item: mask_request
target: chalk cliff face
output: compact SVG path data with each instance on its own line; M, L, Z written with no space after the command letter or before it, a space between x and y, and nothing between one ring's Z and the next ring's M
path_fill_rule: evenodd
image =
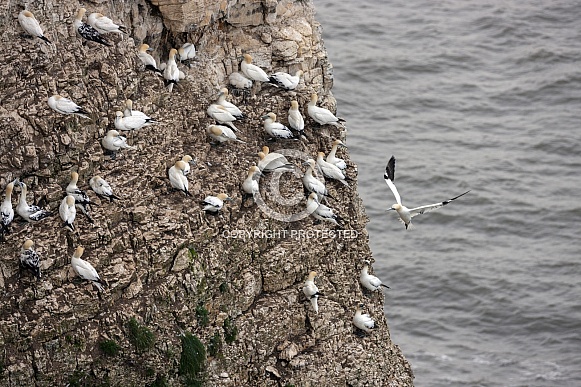
M260 116L273 111L284 124L291 99L296 99L305 118L311 93L319 94L319 105L336 110L331 92L332 74L312 4L306 1L181 0L60 2L11 1L0 6L2 29L0 131L0 188L16 178L28 184L28 202L37 202L56 213L72 171L80 172L79 184L98 205L92 209L94 225L78 212L75 234L63 228L58 214L33 225L15 219L12 232L0 246L0 386L106 385L127 386L159 385L264 386L413 385L413 373L398 347L391 342L381 295L362 291L358 279L363 259L370 258L364 208L356 190L357 169L344 149L338 154L349 162L350 189L333 180L326 183L334 199L327 203L344 218L344 225L318 224L305 211L301 180L302 162L322 151L328 154L333 138L345 139L345 131L306 120L306 139L267 143ZM289 93L267 85L256 85L250 94L230 97L249 118L235 123L244 142L212 147L205 129L212 122L205 110L238 67L243 53L252 54L255 63L270 73L305 71L298 89ZM298 172L260 178L264 205L242 202L240 184L264 144L286 154ZM179 65L186 76L169 94L160 77L144 70L136 55L138 46L145 42L153 48L153 56L165 62L170 49L192 41L199 53L189 66ZM99 141L113 127L114 115L129 97L135 106L160 122L127 135L134 150L122 150L114 161L104 154ZM72 28L73 17L82 5L90 12L101 12L129 29L129 35L108 35L113 47L83 42ZM85 246L83 258L92 263L107 284L103 293L74 275L69 262L75 247ZM188 175L192 199L170 189L166 169L187 153L197 161ZM38 280L17 265L24 240L32 238L41 257L42 278ZM90 112L90 119L59 114L49 109L46 98L56 93L70 98ZM35 14L52 45L24 36L16 17L24 7ZM364 337L357 335L351 322L358 302L376 321L377 330ZM316 315L301 290L309 271L318 271L317 284L324 296L319 299L319 311ZM216 218L204 214L198 201L223 191L233 198ZM108 181L122 200L111 202L97 198L88 186L88 180L98 174ZM14 207L20 191L15 188Z

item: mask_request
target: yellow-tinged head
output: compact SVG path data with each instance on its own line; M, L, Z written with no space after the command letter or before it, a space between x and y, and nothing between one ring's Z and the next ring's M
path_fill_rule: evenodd
M84 247L80 246L78 246L75 250L73 254L73 258L79 258L83 255L84 251Z
M265 146L262 147L262 152L266 155L270 153L269 147L265 145Z
M311 103L315 103L315 105L318 99L318 95L315 93L314 92L311 96Z
M216 125L210 125L208 129L210 133L216 136L221 136L223 133L222 129Z
M67 195L66 200L66 204L69 206L74 206L75 204L75 198L71 195Z
M139 48L139 52L144 53L151 47L147 44L141 44L141 46Z
M5 190L6 196L7 196L11 195L14 188L14 182L10 182L6 187Z
M25 250L27 250L33 247L34 243L32 240L28 239L23 244L22 248Z
M221 200L223 201L230 198L229 197L227 194L223 193L219 193L216 197Z
M86 9L84 8L80 8L78 11L78 12L75 19L77 20L81 20L84 16L86 12Z
M176 54L179 52L174 48L172 48L169 53L169 59L174 59Z
M252 61L252 56L248 54L244 54L243 57L244 57L244 61L248 64L250 64Z
M326 157L325 156L324 152L318 152L318 157L322 158Z
M71 181L75 183L77 183L79 178L79 176L78 172L74 171L72 171L71 174Z
M184 161L180 160L175 163L175 167L180 170L183 171L186 169L186 163Z
M291 108L294 110L298 110L299 106L298 102L296 100L292 100L294 101L291 101Z
M401 210L402 207L403 206L397 203L395 204L393 204L391 208L394 210L398 211Z
M317 274L315 271L311 271L309 274L308 279L312 281L316 278Z
M191 156L189 155L184 155L182 159L183 162L188 163L192 161L193 160Z
M258 151L258 155L261 161L262 160L266 157L266 156L264 152L260 151L259 153Z
M24 10L23 12L22 10L22 15L29 18L35 18L33 14L29 11L28 10Z

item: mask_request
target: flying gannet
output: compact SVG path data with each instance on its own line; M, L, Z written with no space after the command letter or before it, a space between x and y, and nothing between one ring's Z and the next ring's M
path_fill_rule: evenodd
M360 276L360 282L362 286L371 291L376 291L382 286L389 289L389 286L383 284L381 280L377 277L373 275L368 273L370 261L364 260L364 265L361 271Z
M61 201L59 208L59 212L60 216L63 221L63 227L67 228L71 231L74 231L74 221L76 216L76 212L75 199L70 193Z
M26 184L22 182L18 182L21 188L21 191L16 209L16 213L28 222L36 222L41 220L52 215L50 211L45 210L35 205L29 205L26 200L27 188Z
M177 50L174 48L172 48L169 53L168 60L166 64L165 63L165 68L163 74L168 91L171 93L173 89L173 85L178 83L180 79L180 71L177 66L175 59L175 55L177 54Z
M317 275L316 271L311 271L308 276L304 284L303 288L303 292L310 301L315 312L318 314L318 303L317 301L319 296L322 295L319 291L314 281Z
M224 205L224 201L233 201L226 193L221 193L215 196L207 196L200 204L204 206L202 210L211 215L217 215Z
M78 185L79 174L75 171L71 171L71 179L65 190L67 194L74 196L76 207L80 209L85 215L89 220L92 224L94 221L90 214L90 205L94 204L90 199L86 192L78 188L77 183Z
M216 145L226 142L231 141L236 141L242 143L246 142L238 139L234 131L227 127L222 125L209 125L207 128L207 134L214 140Z
M115 32L120 34L127 33L127 29L125 26L119 25L115 23L109 18L100 13L91 13L88 17L87 21L89 25L102 34Z
M71 261L71 265L76 274L80 277L85 280L91 281L93 285L97 287L100 292L104 291L103 284L97 272L93 266L88 262L80 258L84 251L84 247L78 246L75 250L72 256Z
M93 27L88 24L84 23L82 20L86 12L86 8L80 8L76 16L73 24L78 34L83 38L87 40L96 42L102 44L106 46L111 46L111 44Z
M127 144L127 138L123 136L116 130L109 130L104 138L102 139L101 143L107 154L111 154L111 158L114 159L116 158L116 152L121 149L134 149L136 148ZM120 112L116 112L118 113L123 114Z
M294 133L287 127L281 123L276 121L276 113L271 112L261 117L264 121L263 126L266 133L274 139L294 139L295 137Z
M279 87L286 90L292 90L296 89L300 81L300 77L302 76L303 72L302 70L297 70L294 76L284 72L277 72L269 76L269 83L273 84L274 86Z
M39 23L35 17L29 10L24 10L19 13L18 18L19 22L21 26L26 32L34 37L37 37L44 41L48 43L53 43L49 39L45 37L42 29Z
M33 275L39 279L41 278L40 263L40 257L33 247L35 243L29 239L24 242L22 246L21 253L19 261L21 266L31 271Z
M248 54L243 55L244 58L240 65L242 71L245 76L254 81L269 82L270 79L266 72L256 65L252 64L252 56Z
M337 166L339 169L344 170L347 168L347 165L343 159L336 157L336 152L338 148L339 147L343 147L347 148L347 146L340 140L338 139L333 141L331 150L327 156L326 161Z
M223 106L236 120L243 120L245 117L241 110L237 106L230 102L225 99L229 94L227 88L222 88L219 93L217 98L216 104Z
M313 159L309 159L302 164L308 165L306 171L302 179L303 185L305 189L305 193L309 194L313 192L317 194L320 202L323 197L328 197L334 199L329 193L325 186L325 184L313 176L313 172L316 168L316 164Z
M340 119L338 118L332 113L327 109L316 106L318 98L317 94L311 94L311 100L308 104L308 115L316 122L320 125L327 125L327 124L335 126L339 128L343 127L340 123Z
M86 114L91 114L69 99L56 94L48 98L48 103L49 107L61 114L70 114L77 115L84 118L89 118Z
M297 100L291 101L291 106L288 112L288 118L289 126L293 129L300 133L304 131L304 120L302 115L299 110L299 105Z
M322 173L323 173L324 177L340 181L340 182L346 186L350 186L349 185L346 180L347 178L341 169L334 164L329 162L325 161L324 156L325 156L323 152L319 152L317 158L316 162Z
M246 178L241 185L243 193L242 202L251 197L252 197L259 192L259 184L258 180L262 175L259 167L254 165L249 168Z
M10 229L9 228L14 218L14 211L11 200L12 194L14 187L15 182L10 182L5 189L5 197L0 208L0 241L2 241L5 235L9 233Z
M95 176L89 180L89 184L91 188L98 196L109 199L109 201L113 201L113 199L121 200L121 198L117 196L113 193L112 189L108 182L103 179L103 178L99 176Z
M394 183L395 173L395 157L392 156L385 167L384 179L388 186L391 190L395 198L397 203L392 205L393 206L387 210L395 210L404 224L406 229L410 230L413 226L411 222L412 218L416 216L442 207L448 204L454 200L470 192L470 190L450 199L437 203L422 206L409 209L402 204L401 198Z
M320 221L325 221L330 222L336 225L341 226L343 219L338 215L334 213L333 209L323 204L319 203L317 194L313 192L309 194L307 201L307 212Z
M150 46L146 44L142 44L139 48L138 53L138 57L144 65L146 69L154 72L158 75L163 76L163 71L158 68L156 61L149 53L146 52L150 50Z
M184 171L185 171L186 165L188 164L181 160L178 160L168 171L168 176L172 187L182 192L187 196L193 196L189 191L189 183Z
M289 162L284 155L276 152L270 152L268 147L264 146L262 151L258 152L259 159L258 166L261 171L262 172L266 173L274 171L294 171L294 165Z
M353 318L353 325L364 332L371 333L375 326L375 321L367 314L362 313L363 304L358 304L355 314Z

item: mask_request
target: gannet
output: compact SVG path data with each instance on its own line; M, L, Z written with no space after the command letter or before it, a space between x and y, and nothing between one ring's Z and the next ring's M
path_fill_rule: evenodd
M273 84L274 86L282 88L286 90L294 90L298 85L300 81L300 77L302 76L303 72L302 70L297 70L294 76L284 72L277 72L269 76L269 83Z
M245 76L254 81L269 82L270 79L266 72L256 65L252 64L252 58L248 53L243 55L244 58L240 65L241 69Z
M307 212L320 221L327 221L335 224L336 225L340 226L344 219L334 213L333 209L323 204L319 203L317 194L313 192L309 194L307 202Z
M76 207L80 209L87 217L92 224L93 220L90 214L90 205L94 203L90 199L86 192L77 187L79 175L76 171L71 171L71 179L65 190L67 194L74 196Z
M76 274L83 279L91 281L93 285L97 287L100 292L104 291L103 284L97 272L93 266L88 262L80 258L84 251L84 247L78 246L75 250L71 259L71 265Z
M383 284L381 280L377 277L373 275L368 273L370 263L368 260L364 260L364 265L361 271L360 276L360 282L362 286L369 290L373 291L377 290L382 286L389 289L389 286Z
M209 125L207 128L207 133L215 142L215 144L220 144L229 141L236 141L242 143L246 142L238 139L235 133L229 128L225 126L221 125Z
M236 119L224 106L217 104L211 104L207 109L207 114L215 120L220 124L227 125L235 131L239 131L238 130L233 123Z
M190 60L196 57L196 49L193 43L185 43L178 49L178 53L180 62Z
M127 137L121 136L117 130L109 130L104 138L102 139L101 143L103 147L106 151L106 153L111 154L111 158L114 159L116 158L116 152L120 149L134 149L136 148L127 144ZM120 112L116 112L118 113L123 114Z
M333 141L331 150L327 156L326 161L337 166L339 169L343 170L347 168L347 165L343 159L336 157L336 152L339 146L343 147L347 147L342 141L337 139L337 140Z
M174 84L177 84L180 79L180 72L175 61L175 55L177 54L177 50L174 48L172 48L169 53L168 60L166 64L165 63L165 68L163 74L166 84L168 88L169 92L172 92Z
M29 239L24 242L22 246L20 258L20 262L21 266L31 271L36 278L41 279L40 262L40 257L37 252L33 249L34 243L32 240Z
M304 132L304 120L302 115L299 110L299 106L296 100L291 101L291 106L288 112L288 120L290 127L298 132Z
M362 310L363 304L359 304L357 307L356 312L353 318L353 323L355 327L368 333L370 333L375 326L374 320L367 314L362 314Z
M151 49L148 44L142 44L139 48L138 57L144 65L146 69L154 72L158 75L163 76L163 71L158 68L156 61L147 51Z
M189 166L192 166L196 164L195 159L194 161L190 155L184 155L181 160L185 163L185 167L183 173L184 175L188 175L190 171L191 167Z
M91 114L69 99L56 94L48 98L48 103L49 107L61 114L71 114L80 116L84 118L89 118L86 114Z
M75 199L72 195L68 194L61 202L59 208L59 212L60 216L63 221L63 227L67 228L71 231L74 231L74 222L76 215Z
M124 117L138 117L146 121L146 123L142 126L147 126L158 123L157 122L157 121L148 116L144 113L140 111L136 110L133 109L133 102L130 98L125 101L125 108L123 114Z
M116 111L116 116L114 124L116 129L124 131L128 131L141 129L143 127L151 125L157 122L150 118L144 118L148 116L142 115L144 116L138 115L124 116L124 112Z
M316 166L314 159L309 159L302 164L308 165L306 171L302 179L303 184L306 193L310 193L314 192L318 195L319 201L323 197L328 197L334 199L329 193L325 186L325 184L313 176L313 172Z
M262 151L258 153L259 158L258 167L261 171L265 173L275 171L294 171L294 165L289 162L284 155L274 152L269 152L269 148L265 146Z
M397 203L392 205L393 206L387 210L395 210L407 229L411 229L413 225L411 222L412 218L418 215L437 209L446 205L456 199L470 192L470 190L450 199L437 203L422 206L409 209L402 205L401 198L394 183L395 173L395 157L392 156L385 167L384 179L391 190L395 198Z
M265 131L271 138L278 139L291 139L295 138L294 133L287 127L281 123L276 121L276 114L271 112L261 117L264 121L263 126Z
M5 189L5 197L0 208L0 240L4 240L4 235L8 234L10 225L14 218L14 211L11 200L12 194L14 187L15 182L10 182Z
M254 165L249 168L246 178L241 185L243 193L242 202L251 197L255 197L253 195L259 192L259 184L258 180L262 175L259 167Z
M107 46L111 46L111 44L93 27L83 22L82 20L86 12L86 8L80 8L76 16L73 24L76 30L81 37L87 40L96 42Z
M207 196L201 203L204 207L201 209L208 214L217 215L224 205L224 201L233 201L228 195L224 193L221 193L215 196Z
M340 119L338 118L332 113L327 109L316 106L318 98L317 94L311 94L311 100L308 104L308 115L316 122L320 125L327 125L327 124L342 128L343 126L339 123Z
M41 39L48 43L53 43L45 37L41 27L39 23L35 17L29 10L24 10L19 13L18 18L20 24L23 29L29 34L33 36Z
M251 79L249 79L245 76L239 72L234 72L229 75L229 82L235 89L239 89L244 90L251 89L253 83Z
M114 198L120 200L121 198L117 196L113 193L112 189L108 182L99 176L95 176L89 180L89 184L92 189L98 196L109 199L109 201L113 201Z
M27 190L26 184L22 182L18 182L21 188L21 191L16 209L16 213L28 222L34 222L39 221L47 217L52 215L52 213L35 205L29 205L26 200Z
M349 186L346 180L347 179L345 175L342 170L335 165L324 160L324 156L325 156L323 152L319 152L317 158L316 162L321 171L326 178L328 178L340 181L343 185Z
M243 120L245 117L241 110L237 106L230 102L225 99L228 95L228 88L222 88L219 93L217 98L216 104L223 106L232 116L238 120Z
M314 283L317 273L313 271L311 271L308 276L304 284L303 288L303 292L310 301L313 307L314 311L318 314L318 305L317 300L320 295L323 295L319 292L318 288Z
M179 159L168 171L168 175L170 182L171 186L176 189L183 192L187 196L192 196L188 189L189 189L189 183L187 178L185 175L185 170L187 163Z
M100 13L91 13L88 17L87 21L89 25L102 34L115 32L120 34L127 33L127 29L125 26L119 25L115 23L109 18Z

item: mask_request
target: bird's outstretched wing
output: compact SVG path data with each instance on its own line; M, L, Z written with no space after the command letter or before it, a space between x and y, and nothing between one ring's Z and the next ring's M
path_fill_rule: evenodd
M426 205L410 209L410 213L411 217L414 217L422 214L442 207L446 205L456 199L470 192L470 190L469 190L453 198L443 201L443 202Z
M395 158L393 155L389 160L387 164L385 169L384 178L388 186L393 193L397 203L401 205L401 198L394 183L395 173Z

